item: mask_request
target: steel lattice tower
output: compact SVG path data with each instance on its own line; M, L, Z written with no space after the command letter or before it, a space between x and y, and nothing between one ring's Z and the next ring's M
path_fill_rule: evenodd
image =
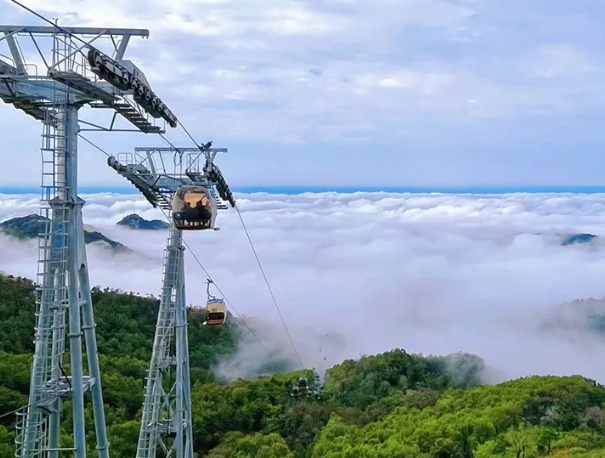
M18 415L15 457L20 458L57 458L70 451L74 458L85 458L88 450L96 448L99 458L108 458L109 454L92 302L87 264L82 216L83 200L78 197L77 136L81 130L115 131L114 124L117 112L127 119L139 132L160 133L163 129L150 123L147 113L166 119L172 127L177 126L166 107L153 100L155 112L151 109L150 98L155 97L147 85L124 70L135 66L122 58L131 36L149 37L148 30L58 27L0 26L0 45L5 44L12 59L0 58L0 98L43 123L42 146L42 177L41 218L43 225L40 236L38 264L38 294L35 333L35 349L31 373L29 403ZM79 119L79 111L84 106L111 109L114 115L109 128ZM60 441L63 399L71 399L73 447L62 445ZM94 447L86 445L84 394L91 392L96 439ZM27 48L39 52L30 60L43 63L47 70L46 75L29 74L28 70L35 66L27 64L23 52ZM120 81L105 82L109 77L104 62L112 62L123 69ZM95 48L103 37L113 42L113 59ZM69 368L64 361L67 336L69 340ZM83 367L82 339L85 344L87 371ZM22 39L32 40L28 46L17 43ZM95 129L80 129L82 123Z
M171 225L164 254L162 280L162 289L151 362L147 374L141 425L136 458L155 458L159 447L166 457L183 458L193 458L193 447L189 356L185 286L184 251L182 232ZM218 185L219 191L224 182L221 172L213 162L217 152L227 152L226 148L149 148L135 148L135 153L124 153L108 159L108 165L132 183L154 207L159 207L168 217L172 209L173 194L182 186L197 185L213 190ZM221 209L226 209L227 205L217 205Z

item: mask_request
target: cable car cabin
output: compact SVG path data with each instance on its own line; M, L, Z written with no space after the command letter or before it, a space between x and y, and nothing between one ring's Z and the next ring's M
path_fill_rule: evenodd
M202 186L183 186L175 192L173 200L173 211L172 215L175 228L181 230L202 230L213 229L217 211L217 207L216 200L211 190Z
M223 300L219 299L210 299L206 306L206 314L207 312L206 321L202 324L207 325L223 325L226 320L226 308Z
M306 377L302 376L304 377L300 377L298 383L298 389L301 390L306 390L308 386L308 382Z

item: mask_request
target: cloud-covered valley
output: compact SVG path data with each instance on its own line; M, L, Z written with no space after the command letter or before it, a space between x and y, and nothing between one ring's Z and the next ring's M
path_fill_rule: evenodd
M605 349L605 336L599 336L577 306L559 304L579 298L604 297L605 253L598 238L591 243L563 245L564 238L573 233L599 234L604 222L605 195L539 194L482 195L396 194L381 193L276 195L260 194L238 195L239 206L274 293L305 365L328 366L346 358L402 347L409 351L442 354L463 350L481 355L494 371L493 378L508 378L534 373L568 374L579 373L605 382L605 372L597 355ZM164 219L160 211L154 210L138 195L110 194L83 195L87 203L84 210L85 223L134 251L118 254L94 244L88 247L92 284L158 296L166 231L139 231L116 226L116 221L133 212L147 219ZM218 213L219 232L186 233L186 241L239 314L245 316L266 348L287 348L284 331L235 210ZM37 241L22 242L0 234L0 271L35 279ZM0 195L0 221L37 212L37 195ZM205 304L205 273L187 252L187 300L194 305ZM264 350L249 336L251 360ZM603 310L602 302L590 303L588 309Z

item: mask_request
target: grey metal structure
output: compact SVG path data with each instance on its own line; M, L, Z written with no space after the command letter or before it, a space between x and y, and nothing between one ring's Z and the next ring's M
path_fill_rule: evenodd
M114 83L99 80L112 78L104 63L118 69L136 66L122 59L131 36L148 37L148 30L131 29L0 26L0 46L6 45L9 51L0 50L0 100L22 110L43 124L41 155L42 163L41 229L38 264L38 294L35 333L35 349L31 373L29 402L18 415L15 457L20 458L57 458L68 453L75 458L85 458L88 450L95 450L99 458L108 458L109 454L93 310L86 255L82 214L83 200L78 197L77 153L80 124L88 124L79 118L79 110L86 105L96 108L109 108L113 113L112 123L107 129L96 125L96 130L112 130L118 112L141 132L160 132L161 128L152 124L146 115L148 103L132 91L118 88ZM87 391L91 393L96 439L96 444L86 444L84 395ZM73 444L61 444L63 399L71 399ZM90 68L91 52L100 53L94 46L103 41L113 47L113 59L101 52L102 63ZM38 75L38 67L32 63L28 64L23 53L25 49L32 49L38 65L46 67L43 75ZM66 335L69 339L69 376L64 365ZM142 74L137 78L122 72L122 79L141 83ZM84 337L88 370L84 371L82 341ZM144 97L155 96L148 87ZM167 108L160 117L169 118Z
M162 289L151 362L147 375L140 432L136 458L155 458L159 447L166 457L183 458L193 458L193 450L189 355L185 287L184 250L182 232L171 225L164 255ZM214 160L217 153L228 152L226 148L143 148L135 148L135 153L122 153L108 159L108 165L134 185L152 205L170 215L174 193L182 186L201 186L212 190L216 187L222 198L235 205L233 198Z

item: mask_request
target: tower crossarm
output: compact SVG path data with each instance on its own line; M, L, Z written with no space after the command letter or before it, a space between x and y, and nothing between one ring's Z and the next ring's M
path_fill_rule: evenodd
M169 209L171 205L171 198L174 193L180 186L192 184L192 181L186 177L179 178L167 175L160 175L156 172L153 172L141 164L123 164L117 160L113 155L106 160L108 165L134 185L143 195L153 207L159 207Z
M118 157L110 156L107 162L109 166L135 186L138 191L142 193L152 206L170 210L174 193L182 186L200 186L215 188L221 198L234 206L235 200L219 168L214 163L214 158L218 152L227 153L227 148L213 148L201 146L188 148L156 147L143 147L135 148L135 153L121 153Z
M61 26L60 28L53 26L33 26L11 25L0 25L0 32L8 35L19 34L46 35L56 33L58 30L64 33L75 35L108 36L136 36L148 38L150 33L148 29L122 28L85 27L71 27Z
M71 104L89 104L91 108L114 110L114 118L108 128L82 121L95 127L98 131L129 130L118 128L113 124L118 113L141 133L165 133L164 129L152 119L160 120L174 128L178 122L176 116L154 92L144 73L131 61L123 58L131 37L149 38L149 31L144 29L44 26L22 26L0 25L0 46L8 50L0 49L0 99L24 111L36 119L52 124L54 117L52 106L60 97L69 98ZM112 44L112 52L100 50L101 38L110 39ZM38 55L24 55L23 49L36 50ZM20 39L31 40L33 46L19 44ZM46 43L51 43L53 58L49 58Z

